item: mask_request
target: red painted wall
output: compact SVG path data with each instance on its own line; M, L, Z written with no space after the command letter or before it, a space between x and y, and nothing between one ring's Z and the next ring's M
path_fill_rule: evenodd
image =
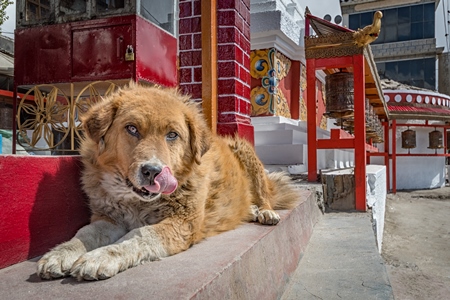
M178 43L176 38L164 31L160 29L155 25L136 15L136 43L135 47L136 55L136 76L137 80L144 80L150 82L154 82L166 86L170 86L175 87L178 83L177 56Z
M78 229L89 222L89 212L86 199L80 188L80 170L81 164L78 157L60 156L56 157L16 156L0 156L0 256L0 268L41 255L57 244L70 239Z
M71 77L70 44L71 39L70 24L60 24L58 25L53 25L23 29L17 29L15 32L15 64L14 69L15 81L18 85L40 83L69 82Z
M134 45L134 39L135 35L133 31L134 23L134 18L107 19L102 22L90 23L80 22L71 24L70 30L72 41L71 45L72 49L72 56L68 58L72 65L72 69L70 81L86 81L122 78L132 78L134 74L135 61L125 61L124 57L127 45Z

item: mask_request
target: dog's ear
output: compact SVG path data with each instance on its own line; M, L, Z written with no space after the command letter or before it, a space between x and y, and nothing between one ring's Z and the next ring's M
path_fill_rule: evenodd
M193 114L186 115L187 119L187 124L189 129L191 150L195 161L197 164L201 164L201 157L209 150L211 141L211 133L203 117L200 112L197 111Z
M109 100L104 100L95 104L81 117L81 121L86 135L90 138L97 143L105 136L113 120L117 110L117 106L113 102Z

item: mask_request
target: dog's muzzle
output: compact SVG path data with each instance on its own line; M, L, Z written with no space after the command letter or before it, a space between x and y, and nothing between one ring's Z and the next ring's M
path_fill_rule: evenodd
M146 164L141 167L141 171L142 175L149 183L148 185L145 185L142 187L151 193L155 193L170 194L176 190L178 183L176 179L172 174L170 168L166 166L161 169L153 165Z

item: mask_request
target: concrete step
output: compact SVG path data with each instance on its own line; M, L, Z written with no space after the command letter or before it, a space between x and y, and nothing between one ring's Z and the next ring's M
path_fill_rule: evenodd
M305 123L294 124L288 123L275 123L273 124L270 123L266 124L260 124L254 125L254 129L255 133L260 132L278 130L291 130L295 131L306 132L306 127Z
M313 226L322 216L316 202L316 193L301 188L301 202L293 211L280 211L281 221L277 226L265 226L255 223L245 224L233 230L208 239L179 254L154 262L144 264L121 273L108 280L92 282L78 282L72 278L49 281L42 280L35 275L36 259L23 262L0 270L0 287L2 299L25 299L29 297L35 299L87 299L93 296L97 299L275 299L280 298L290 277L297 267L299 259L303 255L313 231Z
M269 145L290 144L307 144L307 136L306 132L302 132L297 130L287 129L283 129L281 130L273 130L255 131L254 137L255 141L255 147L262 145Z
M289 130L301 132L306 133L307 131L307 125L305 121L294 120L282 117L253 117L251 121L254 128L255 135L259 132L264 132L280 130ZM326 138L330 138L330 132L321 128L317 128L316 134L318 139Z
M370 213L344 213L328 213L323 216L315 227L309 244L281 299L285 300L310 299L363 299L367 300L384 299L394 299L392 290L383 260L377 249L371 220Z
M304 164L306 161L307 149L307 145L303 144L284 144L280 145L261 145L255 147L256 152L261 161L266 165L289 165Z
M307 166L303 164L288 165L270 164L265 164L264 166L267 171L272 172L279 172L281 171L286 172L293 175L305 174L307 171Z
M298 126L301 123L307 123L301 121L288 118L280 116L269 116L261 117L257 116L259 117L252 117L251 120L252 124L256 127L273 124L289 124Z

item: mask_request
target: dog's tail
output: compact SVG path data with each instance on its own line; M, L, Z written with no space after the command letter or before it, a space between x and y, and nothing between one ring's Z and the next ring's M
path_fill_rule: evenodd
M298 187L294 185L291 179L286 173L282 172L275 172L267 174L270 183L270 189L272 193L271 201L271 205L273 209L290 209L294 208L301 199Z

